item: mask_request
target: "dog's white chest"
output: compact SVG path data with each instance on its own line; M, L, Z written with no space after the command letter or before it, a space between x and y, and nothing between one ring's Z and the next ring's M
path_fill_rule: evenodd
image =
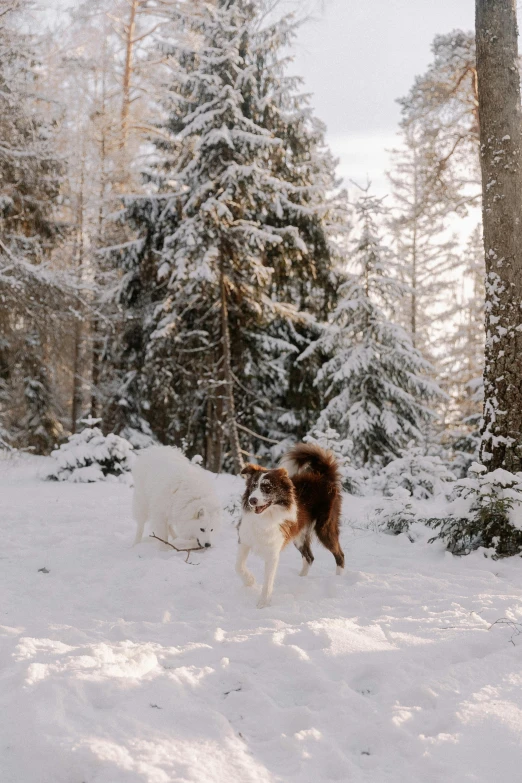
M262 557L273 551L279 551L282 547L284 543L284 537L280 525L285 521L286 515L281 509L269 509L265 513L258 515L251 512L244 512L242 518L239 530L239 538L241 543L251 547L254 552Z

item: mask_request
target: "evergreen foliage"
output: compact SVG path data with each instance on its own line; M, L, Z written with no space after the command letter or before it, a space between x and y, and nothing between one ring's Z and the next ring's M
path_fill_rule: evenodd
M318 395L295 364L295 356L310 342L316 316L324 317L336 295L334 252L328 237L330 222L338 219L337 206L324 193L335 188L332 159L324 146L323 129L312 117L305 98L297 92L298 80L285 76L286 61L281 52L295 31L289 18L269 27L260 26L260 4L239 0L221 0L214 5L204 4L198 14L181 7L172 10L173 19L187 34L181 46L163 43L172 67L167 120L162 140L157 142L158 165L148 173L155 192L150 196L127 199L122 219L139 234L135 241L109 251L125 272L118 298L126 314L124 338L111 351L121 381L105 423L119 432L124 425L141 428L146 421L160 441L177 444L184 438L190 452L204 453L206 466L219 470L227 454L237 464L241 451L257 454L289 436L300 437L309 425L310 410L319 407Z
M474 33L457 29L445 34L435 36L432 46L433 59L424 73L416 77L413 85L407 95L399 100L402 115L401 128L405 135L412 134L417 139L419 183L424 183L421 199L424 205L428 203L440 213L455 211L459 214L465 214L467 205L480 203L478 92Z
M340 288L340 300L329 323L318 340L303 355L318 350L328 357L317 374L316 383L324 390L326 405L319 417L317 426L322 430L327 423L353 444L353 458L355 466L384 464L399 455L409 442L422 440L424 427L434 416L428 405L441 391L427 376L430 366L413 346L410 337L402 328L388 319L386 312L396 303L400 288L396 279L390 276L393 261L390 251L382 242L377 221L384 211L383 203L367 193L357 201L358 231L351 259L356 270Z
M49 338L49 318L64 302L63 291L44 264L59 238L59 228L55 214L62 168L53 145L52 128L37 105L36 61L30 36L21 31L22 4L16 0L1 0L0 9L0 425L6 430L13 445L33 448L44 454L53 446L59 430L51 386L52 380L45 364L45 348Z
M439 532L432 540L442 539L453 554L464 555L480 547L494 549L494 558L516 555L522 551L522 476L500 469L488 473L485 466L475 463L469 469L468 477L458 481L455 487L452 506L448 515L441 518L431 518L425 521Z
M439 495L448 494L451 490L455 477L438 455L434 456L427 454L419 447L407 449L399 458L393 460L386 465L373 480L373 487L388 497L394 496L398 488L406 490L409 496L417 500L427 499Z
M478 423L482 412L485 329L484 324L485 311L484 307L485 295L484 280L485 276L484 251L481 228L477 226L470 236L463 250L463 288L459 301L455 303L455 322L452 330L450 343L441 361L442 375L442 382L451 399L451 405L448 413L450 422L462 423L462 436L478 432Z
M391 497L387 498L385 503L380 504L376 507L374 520L377 526L384 532L394 535L405 533L413 543L414 540L410 532L412 525L420 521L417 507L409 491L402 487L398 487L394 491Z
M54 463L47 476L48 480L67 481L75 483L88 483L106 480L115 477L119 478L130 472L132 461L132 445L126 440L112 433L105 436L97 426L87 426L80 432L70 436L68 440L50 454Z
M24 391L25 413L20 423L22 432L19 438L24 444L24 448L31 448L38 454L47 454L54 448L62 433L63 429L54 409L52 389L49 381L48 372L42 360L41 353L41 346L37 337L26 341L23 364L24 374L23 381Z
M483 313L472 312L473 306L480 309L480 298L484 299L483 283L480 279L480 267L484 268L484 254L479 230L474 233L466 247L461 249L449 236L449 215L465 216L471 206L480 206L479 132L475 40L474 33L455 30L448 34L436 36L432 44L433 59L424 73L417 77L407 95L399 100L402 116L400 126L404 147L394 152L394 167L390 177L397 209L392 224L401 265L400 276L407 286L403 303L401 323L412 335L413 342L438 370L442 387L449 395L444 412L445 422L465 434L471 431L470 425L460 423L477 412L473 394L464 377L469 374L475 344L483 355Z
M390 225L393 234L397 260L397 274L404 287L400 311L400 323L410 335L414 347L433 363L437 344L443 335L454 309L448 305L449 281L461 263L454 238L447 238L446 206L433 197L432 171L424 159L423 132L414 125L406 124L403 129L403 147L393 153L394 168L389 175L395 207Z

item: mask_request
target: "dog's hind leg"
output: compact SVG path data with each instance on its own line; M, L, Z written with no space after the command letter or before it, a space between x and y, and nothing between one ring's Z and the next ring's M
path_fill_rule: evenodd
M236 562L236 571L241 578L245 586L252 586L255 582L254 575L246 568L246 563L251 547L240 543L238 547L238 550Z
M260 598L257 604L257 608L263 608L270 605L272 593L280 555L280 549L276 552L272 552L265 561L265 571L264 582Z
M316 533L322 545L333 554L336 564L336 574L341 575L344 570L344 554L339 542L338 533L338 529L325 526L326 527L316 527Z
M143 535L145 524L147 520L148 512L147 503L144 497L140 492L135 490L132 504L133 516L137 524L136 536L133 544L137 544L141 542Z
M301 576L306 576L314 560L313 554L311 550L311 537L309 531L305 536L303 540L298 540L294 542L296 547L302 556L302 568L299 574Z

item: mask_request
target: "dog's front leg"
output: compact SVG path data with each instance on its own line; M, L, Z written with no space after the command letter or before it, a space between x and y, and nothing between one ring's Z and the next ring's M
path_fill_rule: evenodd
M254 575L246 568L246 563L251 547L247 545L240 543L238 549L236 564L236 571L239 575L246 586L252 586L255 582Z
M280 551L270 553L265 560L265 573L264 582L260 598L257 604L257 608L263 608L270 605L272 593L280 555Z
M151 527L152 533L156 534L160 538L164 540L162 541L168 542L169 530L169 526L167 518L162 515L158 514L153 514L151 518ZM165 550L169 549L168 543L161 544L161 549Z

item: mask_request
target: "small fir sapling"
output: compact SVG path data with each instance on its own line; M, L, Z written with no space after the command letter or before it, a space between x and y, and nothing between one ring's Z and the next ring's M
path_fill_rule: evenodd
M419 447L413 447L403 452L402 456L388 463L370 482L373 490L382 493L388 500L376 509L375 521L387 532L398 534L405 531L413 541L410 531L411 525L416 522L422 522L422 513L418 503L438 496L447 500L454 486L455 477L440 457L427 454Z
M464 555L480 547L494 550L493 558L498 558L522 553L522 475L512 473L500 468L488 473L486 467L478 463L473 463L466 478L459 480L455 486L450 512L447 516L427 519L426 523L438 531L437 535L430 540L442 539L453 554Z
M388 497L393 497L397 489L401 488L407 491L409 496L417 500L427 499L439 495L449 496L456 478L440 457L427 454L419 447L412 447L403 452L401 456L388 463L372 481L373 488Z
M411 495L408 490L402 487L397 487L386 501L379 503L375 509L375 515L374 520L383 531L395 535L402 533L407 533L411 540L414 541L409 532L411 525L419 521L417 510Z
M90 418L84 421L87 425L81 432L70 436L67 441L50 454L54 464L46 476L48 480L69 481L76 483L88 483L123 477L131 471L133 453L133 446L125 439L112 433L104 435L100 429L93 425L100 422Z

